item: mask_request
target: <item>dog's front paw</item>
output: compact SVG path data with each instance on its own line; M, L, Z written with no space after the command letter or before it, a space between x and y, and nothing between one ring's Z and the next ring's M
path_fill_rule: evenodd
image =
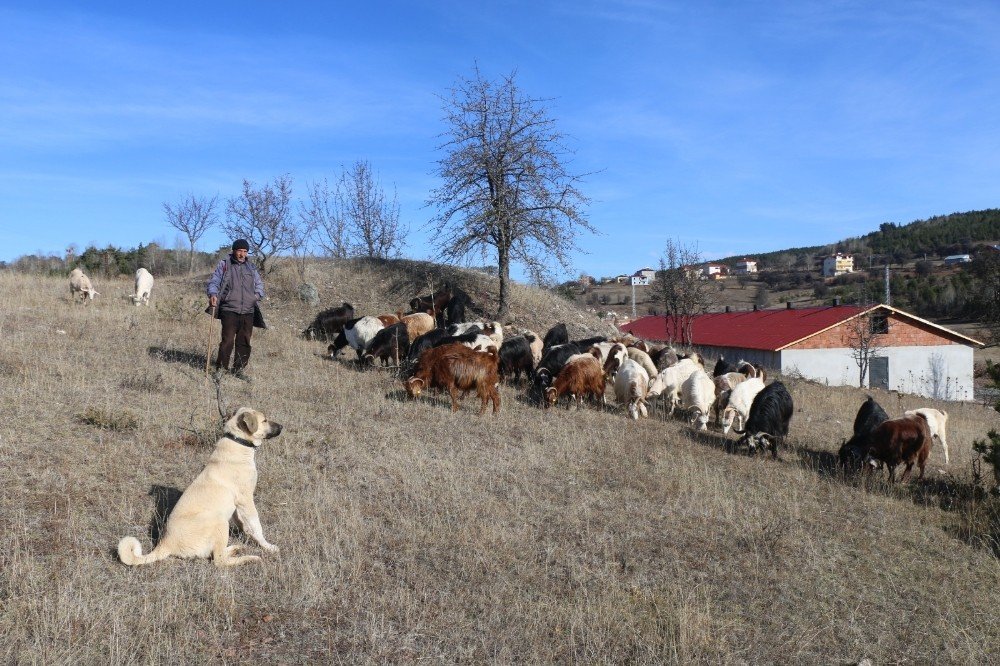
M266 544L262 544L262 548L267 552L272 554L276 554L280 551L279 547L273 544L269 543L264 543Z

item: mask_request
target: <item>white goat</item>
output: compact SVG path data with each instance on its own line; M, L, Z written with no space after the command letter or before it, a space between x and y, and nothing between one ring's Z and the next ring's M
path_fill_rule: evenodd
M75 299L77 293L81 294L81 299L84 300L88 299L92 300L95 296L100 295L94 288L88 276L86 276L80 268L74 268L69 275L71 299Z
M728 433L729 429L733 426L734 420L738 421L737 431L744 427L754 398L764 387L764 380L755 376L747 379L735 387L730 394L728 403L723 411L722 419L723 433Z
M154 279L151 273L143 267L139 267L135 274L135 286L133 295L131 297L133 304L137 306L144 304L148 306L152 288L154 283Z
M697 430L707 430L707 424L711 408L715 398L715 381L702 369L697 369L683 383L681 389L681 404L682 410L688 413L692 421L697 421Z
M668 414L672 414L674 407L678 404L680 389L686 379L697 370L702 369L701 365L689 358L685 358L658 373L650 382L646 398L652 398L665 393L666 397Z
M949 451L946 436L946 428L948 416L947 412L931 408L917 408L919 409L905 411L904 415L908 417L919 414L925 417L932 437L936 437L941 443L944 453L946 464L949 464Z
M616 399L620 404L627 405L627 412L632 419L637 420L640 416L647 417L648 413L645 400L649 379L647 371L638 363L630 359L625 359L615 375L614 384Z
M648 353L636 346L631 346L626 349L629 358L640 364L650 377L655 377L658 373L655 365L648 354Z
M382 321L373 316L365 316L360 319L350 328L345 327L344 332L348 343L357 353L359 359L364 354L368 346L374 338L377 333L384 328Z

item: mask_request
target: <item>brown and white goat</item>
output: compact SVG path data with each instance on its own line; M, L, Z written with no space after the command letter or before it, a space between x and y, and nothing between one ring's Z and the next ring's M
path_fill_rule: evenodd
M422 312L418 312L404 315L402 312L397 312L396 316L401 323L406 326L409 341L412 342L418 337L434 329L436 324L432 316Z
M582 407L584 396L590 396L601 401L602 406L606 404L605 395L605 380L602 366L599 359L600 351L596 348L587 354L579 354L572 357L562 369L554 380L552 385L545 389L545 407L556 405L560 397L567 395L576 401L578 408Z

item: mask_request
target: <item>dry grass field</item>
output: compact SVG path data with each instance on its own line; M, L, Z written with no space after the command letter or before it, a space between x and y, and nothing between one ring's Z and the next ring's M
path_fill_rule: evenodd
M259 451L257 502L265 533L282 551L259 564L221 571L205 560L172 560L130 569L113 553L120 536L134 535L149 549L165 510L204 465L220 424L214 388L203 374L208 323L200 279L158 281L149 308L135 308L120 298L130 284L97 279L101 296L90 305L70 304L65 280L0 275L0 663L391 663L424 660L436 662L825 663L995 663L1000 661L1000 511L997 501L974 487L971 441L1000 423L999 415L975 404L929 404L949 410L950 467L935 448L926 482L892 487L879 480L842 479L832 462L865 393L789 380L797 410L780 460L729 453L721 433L695 434L681 421L628 421L617 408L543 411L525 402L521 387L503 386L501 415L477 417L473 396L453 415L444 397L409 402L391 372L356 369L347 354L333 361L320 356L326 345L297 337L318 309L295 302L289 273L270 277L269 330L255 332L250 384L226 376L220 385L228 407L254 406L286 428ZM349 300L363 313L394 312L425 286L435 268L410 262L356 263L309 267L325 307ZM519 287L514 292L516 319L540 332L560 319L582 332L600 325L562 300ZM875 392L891 415L928 401ZM473 298L490 305L491 281L464 275ZM234 528L250 554L261 550Z

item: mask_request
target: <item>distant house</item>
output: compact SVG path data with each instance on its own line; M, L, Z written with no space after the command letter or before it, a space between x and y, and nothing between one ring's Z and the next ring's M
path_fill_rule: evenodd
M877 342L866 379L868 386L906 392L939 399L973 400L973 350L983 343L890 306L878 305L867 308L837 305L828 307L792 308L704 314L694 317L691 330L693 346L707 357L716 358L722 356L731 361L745 359L786 375L800 376L833 385L858 385L859 369L853 357L850 340L852 323L859 317L868 316ZM647 340L670 341L671 319L663 316L647 316L621 326L621 330Z
M838 253L835 255L829 256L823 259L822 274L825 277L833 277L852 272L854 271L854 261L853 256Z
M756 260L752 260L744 258L736 262L735 271L738 274L749 274L758 272L757 264Z
M653 268L646 267L636 271L633 275L635 277L642 277L647 278L647 280L651 282L655 280L655 276L656 272Z
M703 276L710 279L721 279L725 277L725 273L724 266L720 264L707 264L703 269Z
M630 275L621 274L615 277L614 281L619 284L630 284Z
M946 257L944 261L945 265L948 266L959 264L967 263L971 263L972 260L970 254L959 254L957 255L951 255Z

